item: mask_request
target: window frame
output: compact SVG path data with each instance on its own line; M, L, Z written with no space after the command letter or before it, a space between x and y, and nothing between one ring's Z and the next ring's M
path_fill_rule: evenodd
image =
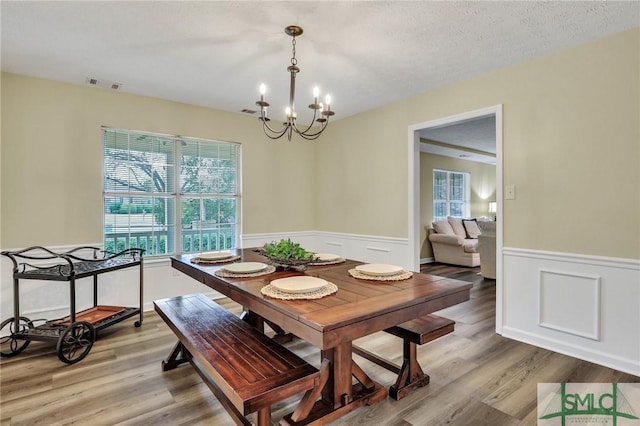
M123 248L140 247L144 238L144 248L153 247L144 256L158 258L187 253L195 253L211 250L223 250L239 247L241 231L241 143L156 133L136 130L111 128L102 126L101 131L103 149L102 156L102 185L103 205L102 236L104 249L118 252ZM112 132L116 146L118 133L126 135L127 141L127 165L130 171L131 152L146 152L139 149L132 149L131 142L132 135L171 141L174 147L166 150L168 157L174 157L172 161L166 160L165 191L158 192L153 188L147 192L131 191L131 187L126 191L108 186L108 182L117 187L115 180L109 180L107 174L107 165L110 158L107 153L107 132ZM106 204L109 198L118 198L130 201L136 198L145 200L153 209L151 223L150 238L138 229L138 235L133 236L132 215L132 203L129 203L129 212L122 215L126 217L126 226L121 226L122 232L108 232L107 215L111 208ZM229 175L232 180L230 192L216 192L184 191L181 185L183 170L189 168L183 161L189 154L189 147L197 146L198 155L189 157L196 159L195 169L219 169L220 173L231 171ZM200 217L206 214L199 209L198 225L192 228L183 224L183 203L187 200L197 200L200 207L209 202L217 203L219 213L221 200L233 200L235 207L232 218L229 222L219 222L220 216L214 221ZM155 202L163 199L173 203L173 207L165 211L165 217L170 215L174 218L173 222L156 222ZM206 148L203 153L200 148L208 145L218 150L218 156L206 155ZM219 166L203 165L202 159L211 159ZM228 157L220 156L220 149L228 147ZM231 167L220 166L230 160ZM125 180L131 184L131 174ZM201 180L197 177L191 179L197 179L199 189ZM163 244L164 236L164 249L157 251ZM224 187L229 188L228 183L224 182ZM151 148L150 153L158 153ZM210 172L207 177L214 177ZM174 239L171 251L171 240ZM190 237L188 245L186 237Z
M449 217L466 218L470 217L471 211L471 174L468 172L464 172L441 169L434 168L432 175L432 211L433 221L445 220ZM437 183L436 173L446 173L446 200L436 199L437 193L436 183ZM453 181L452 176L457 175L462 177L463 184L462 193L462 200L453 200L451 195L453 190ZM452 204L458 204L462 203L462 214L452 214ZM445 208L445 216L437 215L437 204L444 204Z

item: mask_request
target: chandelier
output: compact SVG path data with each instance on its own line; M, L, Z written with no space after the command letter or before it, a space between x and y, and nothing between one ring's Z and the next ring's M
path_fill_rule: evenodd
M290 74L290 80L289 103L285 110L286 118L281 129L276 130L271 127L268 122L272 120L266 115L269 104L265 99L266 87L263 83L260 86L260 100L255 103L260 107L260 115L259 119L263 124L263 129L266 135L272 139L278 139L286 134L289 141L290 141L294 132L307 140L316 140L328 125L329 118L335 114L331 109L331 98L328 94L325 100L326 106L318 102L319 90L317 86L313 90L314 102L308 106L313 112L313 117L309 125L307 125L302 129L297 126L296 121L297 115L295 109L295 83L296 75L301 69L297 66L296 51L296 37L302 35L303 29L298 26L293 25L285 27L285 33L292 37L292 53L291 64L287 69ZM319 129L317 125L314 127L314 123L319 123Z

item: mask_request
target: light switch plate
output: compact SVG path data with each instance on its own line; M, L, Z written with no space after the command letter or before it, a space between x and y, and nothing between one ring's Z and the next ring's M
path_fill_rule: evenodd
M515 193L515 185L506 185L505 188L505 199L512 200L516 198Z

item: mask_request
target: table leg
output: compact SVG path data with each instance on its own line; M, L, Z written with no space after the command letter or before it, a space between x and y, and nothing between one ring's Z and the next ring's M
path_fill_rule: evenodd
M292 341L294 336L283 329L278 325L266 319L254 312L249 310L245 307L243 311L240 316L240 318L251 325L259 330L263 333L265 333L265 324L269 326L274 332L272 339L280 344Z
M321 356L329 365L329 375L322 393L321 399L316 402L308 415L297 421L293 420L291 413L281 420L280 425L324 425L364 405L372 405L387 399L387 389L367 376L362 370L351 358L352 342L345 342L334 348L321 351ZM352 377L356 377L359 383L352 385Z
M335 408L347 405L352 402L352 375L351 364L352 360L351 355L351 342L346 342L334 348L321 351L321 359L327 359L330 363L330 373L327 385L323 391L323 400L330 404Z
M248 323L262 332L264 332L264 319L260 316L249 310L245 308L239 317L244 321Z

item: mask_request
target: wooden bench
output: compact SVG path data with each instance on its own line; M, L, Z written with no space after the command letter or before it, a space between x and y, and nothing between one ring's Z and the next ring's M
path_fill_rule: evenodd
M326 382L328 375L328 362L323 362L320 371L264 334L201 294L195 294L154 301L154 309L180 339L167 359L162 362L163 371L171 370L188 361L208 386L221 404L239 425L251 425L245 416L254 412L254 422L261 426L271 425L271 405L300 393L306 392L293 415L296 421L306 417Z
M409 391L416 387L427 385L430 380L429 376L423 372L417 360L417 345L422 345L454 331L454 321L449 319L430 314L384 330L384 331L399 337L403 338L403 363L401 367L375 354L354 345L353 352L399 375L395 384L390 387L389 395L397 401L407 395Z

